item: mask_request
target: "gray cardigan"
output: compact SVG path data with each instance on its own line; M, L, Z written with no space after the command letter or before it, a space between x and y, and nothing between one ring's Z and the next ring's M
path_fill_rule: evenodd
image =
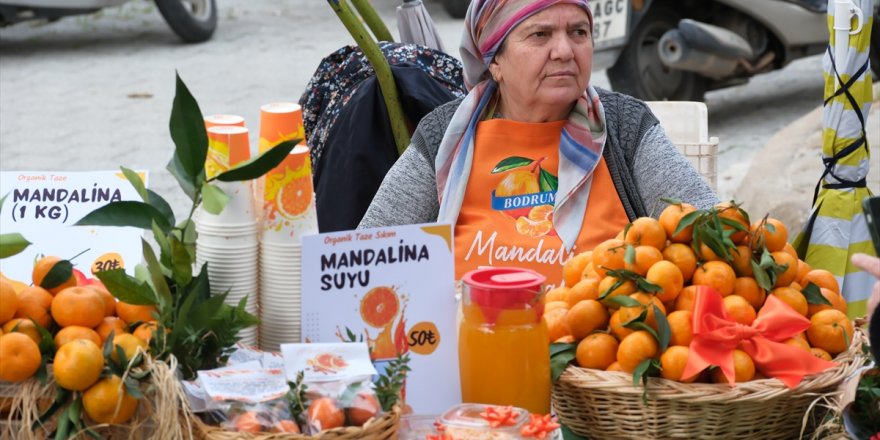
M704 180L666 135L656 119L644 103L629 96L596 88L605 109L607 138L603 155L620 198L630 220L644 216L658 216L665 206L661 198L679 199L700 208L708 208L718 203L717 197ZM440 106L422 119L414 133L410 146L388 172L359 226L364 228L435 222L438 216L439 205L435 176L435 159L440 142L461 99Z

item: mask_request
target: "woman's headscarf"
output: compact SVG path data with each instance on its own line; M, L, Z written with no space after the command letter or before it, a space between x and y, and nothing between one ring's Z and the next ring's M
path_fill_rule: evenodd
M488 73L488 67L509 32L527 18L557 4L572 4L582 7L587 13L592 28L592 15L587 0L472 0L466 15L460 50L464 66L464 77L469 93L455 112L441 142L435 162L437 186L440 205L438 221L455 225L461 208L472 164L476 126L497 88L497 84ZM589 196L593 171L601 158L606 137L604 112L601 105L594 111L599 120L592 120L588 117L593 98L598 93L589 85L586 91L576 102L562 131L559 148L559 180L553 218L554 226L567 250L571 250L580 232Z

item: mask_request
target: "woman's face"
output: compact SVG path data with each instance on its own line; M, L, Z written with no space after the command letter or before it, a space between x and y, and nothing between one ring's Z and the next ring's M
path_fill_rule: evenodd
M533 111L544 112L552 110L565 117L576 99L584 93L590 78L593 50L589 17L581 7L569 4L560 4L551 7L524 20L507 36L501 51L491 63L490 70L498 84L506 117L512 106L518 107L520 111Z

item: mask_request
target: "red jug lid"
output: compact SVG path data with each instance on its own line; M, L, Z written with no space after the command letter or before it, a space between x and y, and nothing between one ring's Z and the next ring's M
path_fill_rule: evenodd
M502 310L514 310L532 307L543 308L537 300L546 277L530 269L507 267L493 267L473 270L465 274L462 279L468 290L470 301L480 307L486 320L490 324L494 323ZM542 313L542 310L538 310L538 319Z

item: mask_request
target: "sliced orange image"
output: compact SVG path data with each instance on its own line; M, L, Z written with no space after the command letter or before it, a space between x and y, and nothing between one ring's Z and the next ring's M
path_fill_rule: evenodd
M392 288L384 286L372 288L361 300L360 309L361 317L366 324L376 328L381 328L392 323L394 318L398 313L400 309L400 304L398 296Z

